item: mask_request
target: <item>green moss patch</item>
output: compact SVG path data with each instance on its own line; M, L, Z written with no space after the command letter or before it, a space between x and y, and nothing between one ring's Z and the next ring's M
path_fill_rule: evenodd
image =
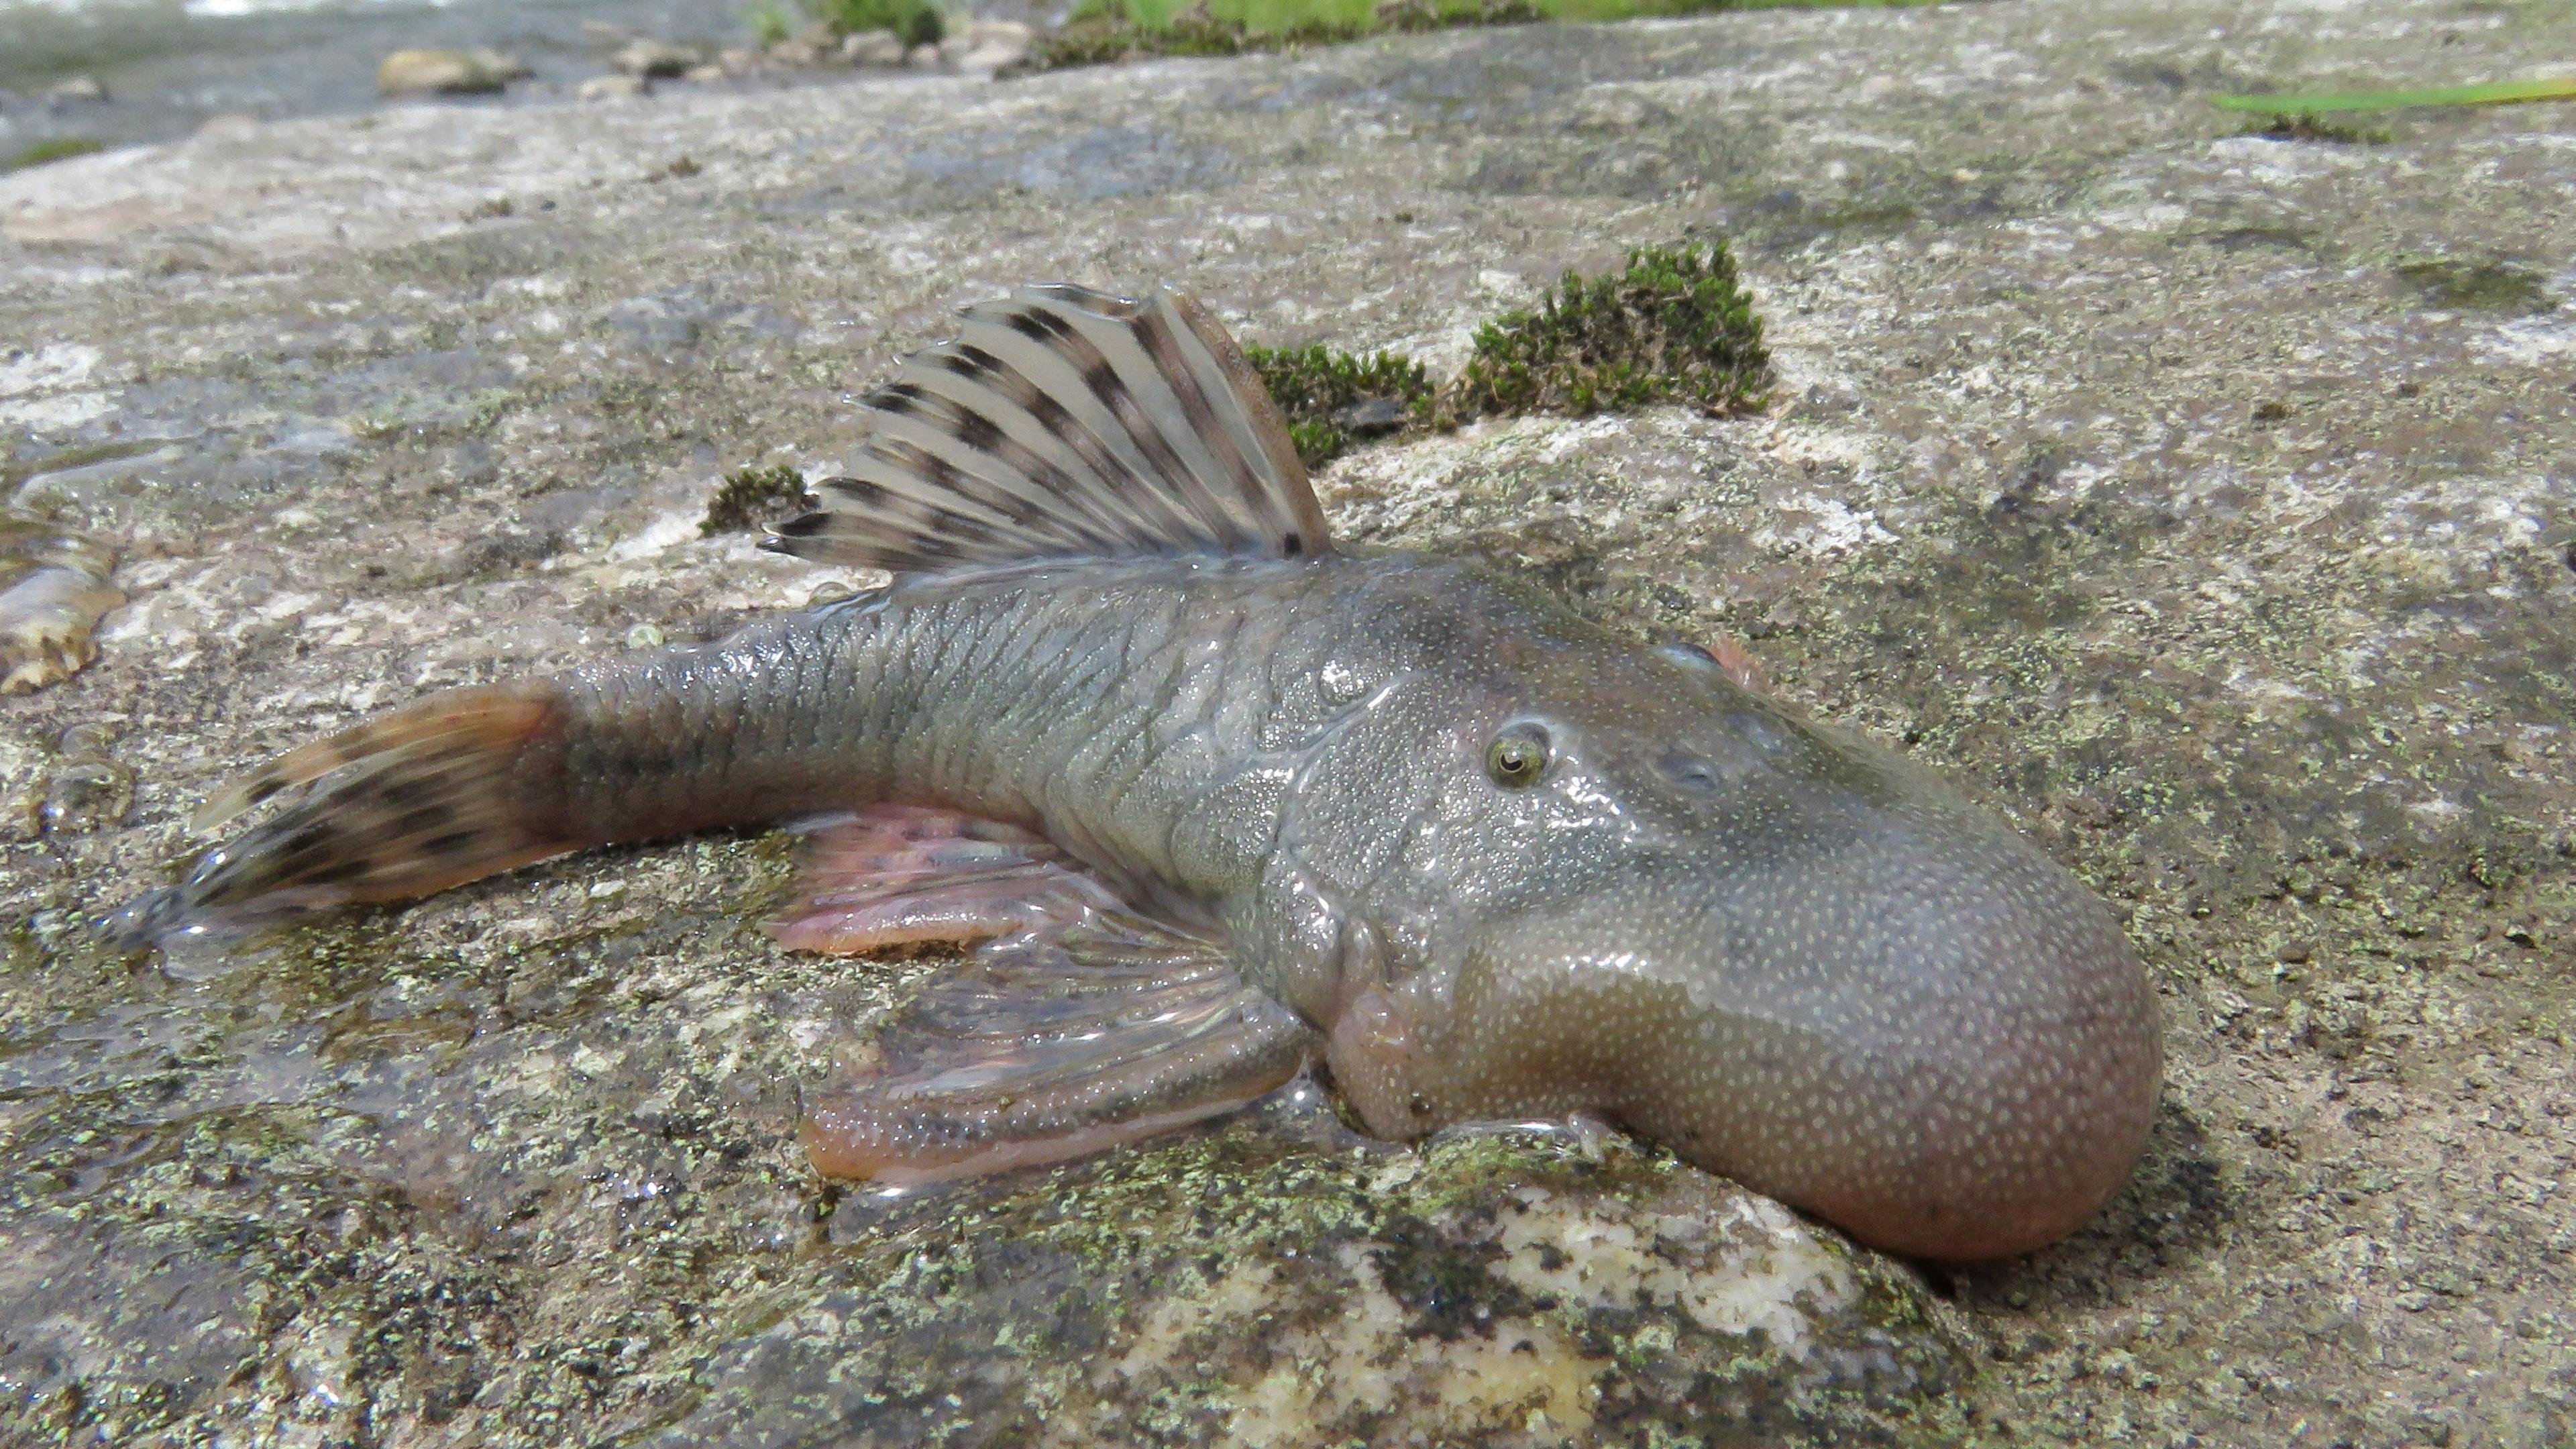
M1550 20L1601 21L1743 9L1938 3L1934 0L1197 0L1185 6L1174 0L1084 0L1064 26L1042 38L1015 73L1103 63L1154 55L1222 55L1346 42L1377 34L1421 32L1462 26L1516 24Z
M2394 270L2425 302L2434 307L2521 313L2547 311L2551 306L2542 278L2530 269L2503 262L2432 259L2399 263Z
M1761 327L1726 246L1715 244L1633 250L1622 272L1588 279L1570 272L1536 311L1508 313L1478 330L1473 358L1448 390L1447 405L1462 417L1543 412L1578 416L1675 402L1713 413L1735 412L1761 403L1771 375Z
M1385 352L1362 358L1317 345L1292 348L1247 347L1246 354L1288 419L1290 434L1308 468L1319 467L1358 439L1419 430L1432 424L1437 391L1421 365Z
M103 142L87 137L58 137L32 143L19 149L0 161L0 173L10 172L97 153L105 149Z
M806 8L816 21L837 34L847 35L873 30L892 31L908 45L935 44L946 34L942 10L926 0L806 0Z
M1546 18L1530 0L1389 0L1370 9L1330 0L1256 0L1217 11L1204 1L1179 10L1141 0L1088 0L1063 27L1041 38L1017 70L1032 71L1108 63L1147 55L1228 56L1254 51L1344 43L1384 31L1424 31L1463 25L1524 23Z
M1478 328L1471 358L1458 376L1436 387L1420 364L1384 352L1363 357L1320 346L1245 349L1287 419L1300 456L1310 468L1321 466L1363 438L1417 436L1483 417L1547 413L1580 416L1670 403L1728 414L1761 405L1771 377L1760 323L1724 243L1633 249L1623 270L1590 279L1570 270L1537 309L1505 313Z
M2260 123L2248 126L2244 134L2291 141L2377 145L2388 144L2393 138L2391 132L2384 128L2359 126L2333 121L2316 112L2296 112L2271 116Z
M756 528L772 522L805 505L808 496L802 476L793 466L746 467L726 475L711 501L699 526L702 535Z

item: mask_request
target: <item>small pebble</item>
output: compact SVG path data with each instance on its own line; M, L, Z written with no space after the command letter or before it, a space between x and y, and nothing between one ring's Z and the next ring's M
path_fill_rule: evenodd
M649 85L643 77L619 73L613 73L587 78L577 86L575 92L577 99L587 102L609 101L639 97L649 94Z
M646 650L662 647L667 641L665 633L656 625L649 622L641 622L631 627L626 636L625 642L629 649Z
M15 514L0 514L0 693L20 694L59 683L89 664L95 656L94 629L100 618L126 601L110 581L115 553L94 541Z
M388 96L492 94L502 90L512 81L528 78L532 71L513 57L490 49L459 50L420 48L393 51L382 60L377 77L378 93Z

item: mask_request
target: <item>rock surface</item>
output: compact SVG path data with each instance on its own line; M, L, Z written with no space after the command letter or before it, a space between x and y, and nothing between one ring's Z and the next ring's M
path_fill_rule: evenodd
M105 103L111 98L109 88L95 76L79 75L63 79L46 88L42 98L50 104Z
M623 43L610 55L610 65L619 73L645 79L679 78L702 62L702 55L695 50L652 38L636 38Z
M2576 1079L2576 306L2576 116L2562 106L2403 115L2382 147L2252 139L2205 102L2212 89L2420 84L2535 73L2576 50L2576 18L2556 8L2023 0L1928 10L1772 11L1655 25L1452 32L1328 51L979 82L930 76L758 94L677 94L602 131L595 110L417 111L243 128L0 178L0 405L12 506L116 544L124 593L88 671L6 708L8 794L67 802L0 854L11 934L0 984L0 1437L16 1442L1296 1442L1311 1418L1345 1442L2554 1444L2576 1423ZM781 836L613 850L157 968L102 958L79 920L164 877L190 806L230 769L428 688L557 667L640 638L705 636L831 583L694 526L720 473L756 462L830 468L852 442L844 399L972 301L1034 276L1195 288L1253 341L1396 349L1454 367L1474 325L1555 274L1696 229L1737 238L1784 376L1767 415L1526 419L1343 458L1323 486L1345 536L1512 558L1621 626L1745 634L1786 697L1908 747L2012 815L2123 910L2165 993L2174 1064L2155 1143L2134 1185L2076 1239L2019 1262L1922 1281L1645 1151L1539 1137L1368 1147L1304 1099L1136 1154L933 1200L838 1195L805 1176L791 1137L797 1097L931 961L854 966L780 954L754 928L784 888Z
M613 73L587 78L574 88L575 99L587 102L612 101L642 97L650 93L651 85L642 75Z
M843 60L855 66L884 68L902 65L906 54L906 46L901 38L889 30L873 29L853 33L842 38L838 53Z
M461 50L419 48L399 50L387 54L377 71L377 92L386 96L443 95L477 95L500 92L510 82L530 75L528 68L511 57L489 49Z

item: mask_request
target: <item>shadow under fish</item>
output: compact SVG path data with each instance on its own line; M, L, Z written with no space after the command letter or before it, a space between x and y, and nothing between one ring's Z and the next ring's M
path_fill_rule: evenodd
M2143 1148L2162 1072L2157 1011L2139 959L2096 897L2010 829L1895 753L1802 717L1758 692L1741 657L1621 641L1522 579L1467 560L1338 550L1278 413L1232 339L1192 301L1043 285L968 311L960 337L917 355L867 401L864 458L769 545L815 562L891 570L891 586L690 645L515 684L444 692L278 758L207 803L207 828L281 795L281 806L116 919L138 941L268 912L413 897L585 846L854 810L810 837L797 901L772 928L791 949L855 953L936 940L974 948L883 1029L874 1065L810 1107L804 1137L816 1167L832 1177L915 1183L1090 1153L1238 1107L1321 1062L1369 1132L1405 1140L1457 1122L1591 1114L1903 1254L1971 1260L2027 1251L2074 1229L2124 1181Z

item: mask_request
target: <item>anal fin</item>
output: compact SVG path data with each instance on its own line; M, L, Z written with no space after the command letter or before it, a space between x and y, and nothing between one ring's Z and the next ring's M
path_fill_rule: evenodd
M1288 1081L1313 1052L1317 1037L1296 1015L1240 980L1221 942L1141 913L1035 837L946 812L878 808L816 840L801 911L776 927L783 942L841 949L931 939L983 941L880 1031L875 1062L809 1102L804 1138L812 1163L827 1177L916 1184L1089 1155L1240 1107Z

